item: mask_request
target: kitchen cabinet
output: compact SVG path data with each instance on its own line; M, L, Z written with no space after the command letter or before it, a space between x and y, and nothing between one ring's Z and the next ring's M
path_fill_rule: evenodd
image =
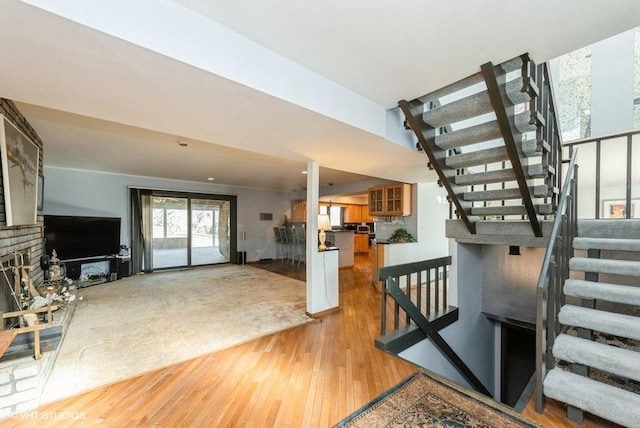
M369 210L369 206L367 205L361 205L362 222L369 223L373 222L374 220L372 216L370 215Z
M306 222L306 200L292 200L291 203L291 222Z
M404 183L399 185L389 186L385 186L385 191L386 215L395 216L407 216L411 215L411 185Z
M359 205L353 205L345 205L344 222L347 223L358 223L362 222L362 207Z
M385 266L384 247L386 246L374 241L372 247L372 255L371 259L372 263L372 284L378 292L381 292L384 287L382 282L378 278L380 269Z
M407 216L411 215L411 185L406 183L399 183L401 184L372 188L368 189L369 199L369 214L372 216Z
M356 233L354 236L354 253L367 253L369 250L368 239L369 241L369 235L365 233Z
M369 208L369 212L371 216L383 216L385 211L385 205L383 201L383 197L385 194L384 187L377 187L375 188L370 188L368 191Z

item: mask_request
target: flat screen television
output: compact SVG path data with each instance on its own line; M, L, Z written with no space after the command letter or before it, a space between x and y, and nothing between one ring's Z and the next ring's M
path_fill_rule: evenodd
M45 250L50 257L55 248L57 256L62 261L114 255L118 254L120 245L120 231L121 219L112 217L66 216L60 215L44 215Z

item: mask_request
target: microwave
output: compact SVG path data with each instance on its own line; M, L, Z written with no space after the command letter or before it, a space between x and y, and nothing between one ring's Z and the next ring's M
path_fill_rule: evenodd
M365 225L358 225L356 229L356 232L359 233L369 233L369 226Z

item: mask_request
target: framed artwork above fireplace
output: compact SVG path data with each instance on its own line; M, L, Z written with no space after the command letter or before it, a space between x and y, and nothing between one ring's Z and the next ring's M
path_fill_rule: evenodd
M37 221L38 186L39 156L39 148L4 116L0 114L0 145L5 209L7 226L34 225Z

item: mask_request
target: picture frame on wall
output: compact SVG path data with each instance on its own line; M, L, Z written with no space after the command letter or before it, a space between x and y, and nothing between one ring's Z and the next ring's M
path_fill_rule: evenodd
M622 199L618 200L602 200L602 213L601 217L607 219L622 219L627 218L627 207L626 200ZM632 199L630 206L630 218L635 218L637 211L636 205L640 205L640 199Z
M37 209L39 189L39 147L10 122L4 115L0 115L0 159L2 166L2 173L6 219L7 227L37 224Z

